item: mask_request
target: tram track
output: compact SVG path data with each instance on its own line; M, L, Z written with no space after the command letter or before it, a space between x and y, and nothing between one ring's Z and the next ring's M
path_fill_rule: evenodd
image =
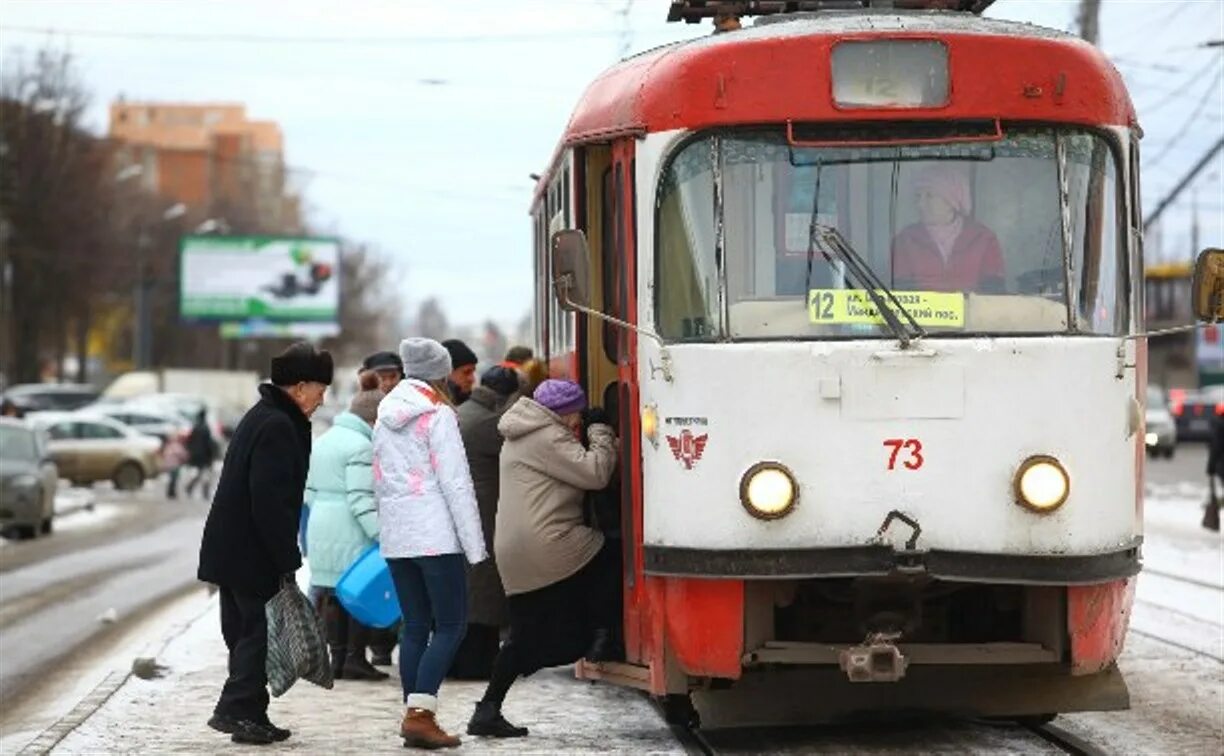
M877 741L877 727L836 725L821 727L742 727L729 730L714 729L707 732L695 720L688 723L667 723L676 740L690 756L720 756L761 751L773 753L896 753L896 743L886 744ZM1027 742L1007 738L1006 744L990 743L1006 750L1037 746L1039 741L1071 756L1106 756L1110 751L1055 723L1033 719L1006 720L966 719L943 720L933 719L928 727L918 726L907 735L906 750L930 747L937 751L948 745L947 738L962 736L966 748L978 752L988 752L993 749L974 743L978 735L993 741L993 732L1013 733ZM656 700L655 707L662 719L667 720L663 707ZM847 743L847 737L855 740L859 731L862 737L861 744Z
M1220 592L1224 592L1224 585L1219 584L1182 575L1175 573L1155 569L1145 566L1140 574L1148 574L1182 583Z
M1132 626L1128 632L1186 651L1195 655L1211 659L1219 663L1224 664L1224 656L1216 654L1152 633L1137 629Z

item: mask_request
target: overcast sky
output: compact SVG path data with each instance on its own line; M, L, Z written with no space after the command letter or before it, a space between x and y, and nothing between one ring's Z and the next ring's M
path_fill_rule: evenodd
M102 134L111 99L244 102L251 117L279 121L285 135L286 156L318 227L370 243L395 262L399 288L409 313L427 296L440 297L453 323L473 323L489 317L511 326L529 309L531 284L528 174L542 170L584 85L622 55L710 31L708 27L666 24L667 0L429 0L347 0L343 2L244 0L240 2L3 0L0 4L0 53L34 49L49 42L71 50L94 97L88 125ZM1103 0L1101 44L1127 78L1144 128L1144 203L1149 211L1224 130L1224 48L1196 49L1197 43L1224 37L1224 1ZM1204 245L1224 245L1224 162L1222 155L1196 183ZM1077 3L1072 0L999 0L987 15L1071 30ZM1160 245L1165 255L1189 256L1189 194L1169 215Z

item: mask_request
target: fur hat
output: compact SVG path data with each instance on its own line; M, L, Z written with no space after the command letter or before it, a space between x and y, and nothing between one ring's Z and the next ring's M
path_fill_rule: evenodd
M270 381L275 385L285 387L305 382L316 382L328 385L332 384L334 368L332 357L326 350L320 350L310 343L299 342L292 345L279 355L271 359Z
M476 355L463 341L456 339L449 339L440 343L449 352L453 369L469 365L475 365L479 361Z
M406 377L427 381L446 379L453 370L450 353L444 346L435 340L419 337L409 337L400 342L400 355L403 361Z
M584 391L577 383L568 380L554 379L547 379L534 392L533 399L540 404L558 415L565 415L583 410L587 405L587 399Z

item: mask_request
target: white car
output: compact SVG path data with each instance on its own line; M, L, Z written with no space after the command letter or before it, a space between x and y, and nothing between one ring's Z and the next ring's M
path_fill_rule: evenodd
M157 438L163 443L172 438L183 435L190 431L191 424L178 413L167 411L159 407L128 403L112 404L97 404L86 408L82 412L109 417L147 435Z

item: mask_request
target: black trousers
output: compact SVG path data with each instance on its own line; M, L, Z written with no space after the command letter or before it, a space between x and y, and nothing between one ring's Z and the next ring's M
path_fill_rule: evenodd
M620 577L618 569L620 541L607 540L597 555L574 575L535 591L509 596L510 629L509 638L501 647L495 660L489 684L482 700L501 704L515 679L542 669L577 662L590 647L595 629L619 630L620 624L617 581Z
M228 676L215 708L215 713L234 718L266 722L269 701L266 670L267 644L267 629L264 599L220 586L221 630L229 651Z

